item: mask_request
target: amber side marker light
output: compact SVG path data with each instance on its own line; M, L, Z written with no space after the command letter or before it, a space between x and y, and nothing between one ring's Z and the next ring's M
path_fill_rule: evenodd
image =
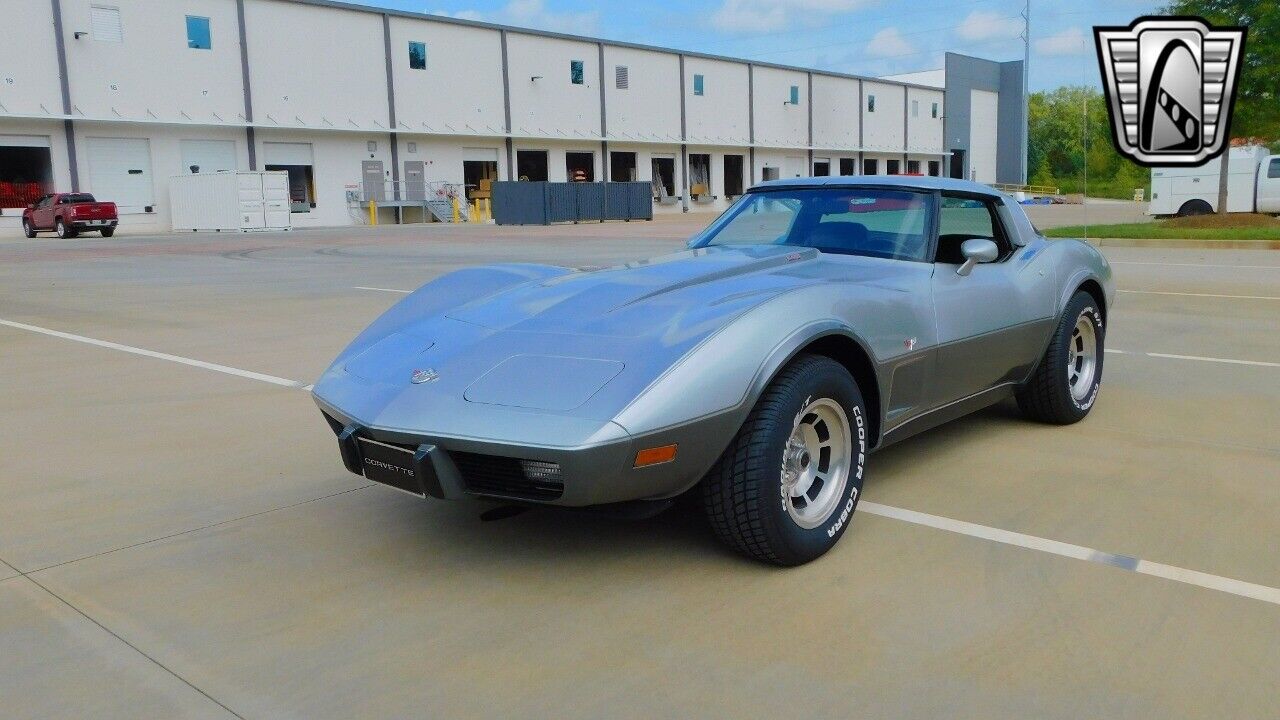
M635 468L639 468L669 462L674 460L677 452L677 444L673 444L664 446L640 450L636 455L634 465Z

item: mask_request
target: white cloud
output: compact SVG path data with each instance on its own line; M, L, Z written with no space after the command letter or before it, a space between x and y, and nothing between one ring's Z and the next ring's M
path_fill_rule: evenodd
M830 16L854 11L871 4L874 0L723 0L723 5L711 15L712 25L719 30L732 33L763 33L787 29L795 20L806 25L816 24Z
M560 32L579 34L596 34L599 23L599 13L595 11L581 12L557 12L546 9L544 0L510 0L502 9L492 12L473 10L452 11L436 10L432 14L474 21L483 21Z
M891 26L878 31L870 40L867 45L866 50L869 55L882 58L909 55L915 50L914 46L907 42L897 28Z
M1079 55L1084 53L1086 49L1085 36L1079 27L1070 27L1056 34L1035 40L1034 45L1037 54L1044 56L1060 56Z
M968 41L979 41L1000 38L1013 38L1020 34L1022 27L1022 22L1019 18L1010 17L994 11L974 10L957 27L957 35L961 38Z

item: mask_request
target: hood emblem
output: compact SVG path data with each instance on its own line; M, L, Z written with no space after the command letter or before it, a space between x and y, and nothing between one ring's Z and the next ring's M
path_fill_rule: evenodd
M411 384L421 384L433 381L439 379L439 374L434 369L429 368L425 369L414 369L410 378Z

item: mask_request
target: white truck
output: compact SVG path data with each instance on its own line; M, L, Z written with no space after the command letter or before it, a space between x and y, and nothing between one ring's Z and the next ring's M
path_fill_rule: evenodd
M1151 200L1146 213L1157 216L1181 216L1209 214L1217 211L1221 158L1215 158L1198 167L1156 168L1152 170ZM1280 213L1280 155L1270 155L1267 148L1256 146L1242 146L1229 149L1227 212Z

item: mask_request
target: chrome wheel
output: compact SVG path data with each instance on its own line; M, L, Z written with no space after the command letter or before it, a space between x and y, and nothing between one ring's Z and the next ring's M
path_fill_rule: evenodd
M782 493L788 514L801 528L811 529L822 525L836 510L848 481L852 443L850 426L844 409L834 400L823 398L812 402L797 415L794 427L784 449L782 467Z
M1085 400L1091 391L1096 374L1098 349L1097 332L1093 321L1089 314L1083 312L1078 318L1069 342L1068 373L1068 381L1073 398L1079 402Z

